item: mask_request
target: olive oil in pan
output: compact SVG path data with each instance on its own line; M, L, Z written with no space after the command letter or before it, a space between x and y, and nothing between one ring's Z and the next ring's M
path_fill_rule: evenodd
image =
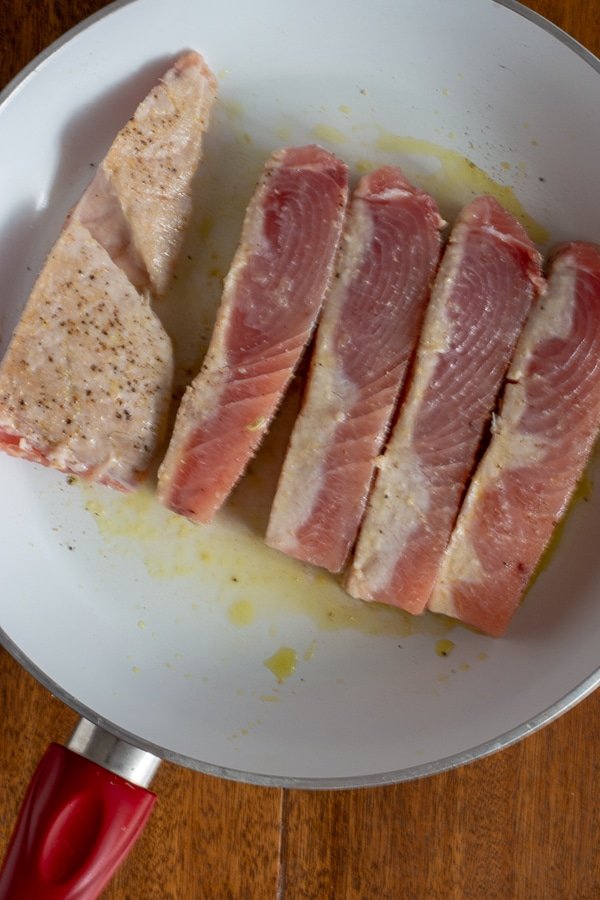
M151 485L125 497L100 488L84 487L86 506L111 552L141 555L149 577L170 583L174 589L190 591L200 609L204 584L210 583L225 606L227 622L233 627L246 627L261 618L276 623L290 616L308 616L320 630L352 629L367 634L385 634L405 637L417 633L440 637L456 624L433 614L413 618L400 610L354 600L345 593L338 577L287 557L265 546L263 538L278 476L290 431L300 402L300 379L295 381L259 453L224 508L210 526L195 525L158 506ZM318 140L343 155L357 174L383 163L400 165L417 184L432 193L449 218L475 194L491 193L525 224L535 241L544 242L549 235L524 211L513 189L493 178L456 150L414 137L398 135L372 123L362 126L352 121L352 108L344 106L342 128L322 122L300 134L287 120L269 136L264 134L256 141L249 133L244 108L224 102L217 108L213 126L207 138L205 159L194 188L194 215L169 294L158 310L174 342L177 370L174 409L181 390L199 370L209 340L225 274L236 245L245 208L266 156L282 141L284 131L294 143Z

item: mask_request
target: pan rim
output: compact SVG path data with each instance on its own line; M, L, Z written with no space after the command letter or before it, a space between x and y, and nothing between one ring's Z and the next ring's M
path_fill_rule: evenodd
M325 790L383 786L415 780L448 771L479 759L482 759L508 747L545 726L572 708L595 690L600 684L600 667L560 699L535 716L498 736L469 749L435 761L397 770L369 775L329 777L298 777L260 773L221 766L181 754L150 742L98 714L60 686L21 651L0 627L0 644L41 684L51 693L84 718L125 741L162 759L208 775L260 786L302 789Z
M78 714L123 740L162 759L208 775L260 786L301 789L325 790L383 786L415 780L451 770L509 747L525 737L537 731L571 709L595 690L600 684L600 666L561 698L533 717L498 736L467 750L430 762L402 769L368 775L331 777L298 777L260 773L229 767L224 767L175 752L146 740L98 714L52 679L25 654L0 626L0 645L31 675L52 694ZM0 108L15 94L24 82L49 58L76 36L100 20L139 0L115 0L85 19L67 31L30 61L0 92ZM600 74L600 59L569 34L541 15L516 0L491 0L530 21L557 39Z

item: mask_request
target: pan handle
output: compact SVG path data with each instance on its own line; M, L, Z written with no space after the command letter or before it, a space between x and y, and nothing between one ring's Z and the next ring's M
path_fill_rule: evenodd
M39 763L27 790L0 875L0 900L92 900L97 897L130 850L149 817L156 799L156 795L146 789L160 761L157 757L116 738L82 718L67 747L52 743Z

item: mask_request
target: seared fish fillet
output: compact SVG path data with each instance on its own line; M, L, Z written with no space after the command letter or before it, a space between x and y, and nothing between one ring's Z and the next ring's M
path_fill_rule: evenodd
M573 242L558 249L550 264L547 295L532 313L521 338L509 371L501 407L490 444L474 475L442 564L428 608L460 619L495 637L504 633L541 556L581 476L600 426L600 246Z
M422 612L430 596L482 438L523 325L542 282L540 256L520 224L491 197L479 197L462 210L454 226L434 284L416 356L413 377L386 450L368 506L348 582L349 592L355 597L396 605L414 614Z
M317 333L302 410L295 424L272 509L266 539L268 544L294 557L340 572L354 543L366 502L375 464L417 340L441 249L439 229L443 224L433 198L411 186L398 168L383 167L365 176L354 193L336 267L336 279L327 296Z
M148 468L164 428L171 392L173 363L171 343L151 305L151 298L166 291L191 206L191 180L201 158L202 141L217 84L199 54L190 52L180 57L145 99L116 138L92 182L70 215L38 278L0 368L0 450L126 490L135 486Z
M198 522L209 522L238 480L267 429L313 329L333 273L334 260L341 233L348 191L347 167L333 155L315 145L278 151L269 159L246 214L241 240L225 283L217 320L202 370L184 394L168 451L159 471L159 500L171 509Z

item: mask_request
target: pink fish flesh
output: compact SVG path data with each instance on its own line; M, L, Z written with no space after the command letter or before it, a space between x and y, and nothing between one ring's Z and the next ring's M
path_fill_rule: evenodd
M354 194L337 263L336 278L327 297L318 329L303 406L294 428L271 513L266 539L268 544L292 556L336 572L342 568L354 542L363 513L375 465L418 335L441 248L439 229L443 224L433 199L409 184L399 169L386 166L364 177Z
M429 598L482 437L523 324L541 284L540 257L521 225L491 197L480 197L463 209L452 231L435 283L418 347L411 384L383 458L364 522L347 584L351 595L394 605L413 613L422 612Z
M179 409L169 449L159 471L158 496L163 505L198 522L210 521L238 480L267 429L313 329L332 274L347 201L347 167L333 155L315 146L283 149L270 158L246 214L241 240L225 283L217 320L202 370L187 389Z
M504 633L541 556L581 476L600 426L600 246L584 243L572 243L559 248L550 264L548 294L533 312L525 328L509 371L500 413L496 421L492 440L473 478L440 569L438 581L429 603L430 609L456 617L495 637Z

